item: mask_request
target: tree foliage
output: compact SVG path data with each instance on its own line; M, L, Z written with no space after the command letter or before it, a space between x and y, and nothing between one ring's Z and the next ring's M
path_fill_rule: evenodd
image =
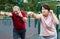
M55 10L56 8L56 6L57 2L53 1L45 0L41 0L40 4L39 2L38 4L38 0L28 0L28 3L24 3L23 1L25 0L23 0L19 3L21 3L20 6L21 4L20 8L23 10L28 11L28 10L32 11L36 11L37 9L37 12L39 8L38 7L39 4L43 5L41 4L45 3L50 4L48 5L52 8L51 9ZM11 10L13 6L18 4L18 1L16 0L0 0L0 10L11 11ZM52 2L53 2L53 3L52 4Z

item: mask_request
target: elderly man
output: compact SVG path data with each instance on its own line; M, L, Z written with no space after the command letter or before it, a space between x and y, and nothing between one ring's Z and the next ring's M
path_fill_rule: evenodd
M12 17L14 29L13 27L13 39L19 39L17 38L21 37L21 39L25 39L25 31L26 33L25 24L26 20L27 22L27 17L25 12L24 11L20 11L20 8L18 6L14 6L13 8L13 12L1 12L0 15L8 16Z

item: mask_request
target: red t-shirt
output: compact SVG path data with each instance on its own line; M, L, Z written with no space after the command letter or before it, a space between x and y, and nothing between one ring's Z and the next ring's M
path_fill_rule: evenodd
M18 30L21 30L25 28L25 23L20 16L16 16L14 12L12 12L12 16L13 24L14 28ZM26 13L23 11L21 11L21 12L24 18L25 16L26 18Z

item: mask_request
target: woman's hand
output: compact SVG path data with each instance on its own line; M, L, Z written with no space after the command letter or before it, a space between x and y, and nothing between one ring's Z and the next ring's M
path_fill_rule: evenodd
M53 10L49 10L51 11L49 12L53 14L54 13Z
M31 16L35 13L32 12L28 12L28 16Z

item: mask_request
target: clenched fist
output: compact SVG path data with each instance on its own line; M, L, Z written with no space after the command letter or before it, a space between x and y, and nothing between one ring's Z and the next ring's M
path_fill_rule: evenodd
M32 16L34 13L30 11L29 13L28 11L28 16Z

